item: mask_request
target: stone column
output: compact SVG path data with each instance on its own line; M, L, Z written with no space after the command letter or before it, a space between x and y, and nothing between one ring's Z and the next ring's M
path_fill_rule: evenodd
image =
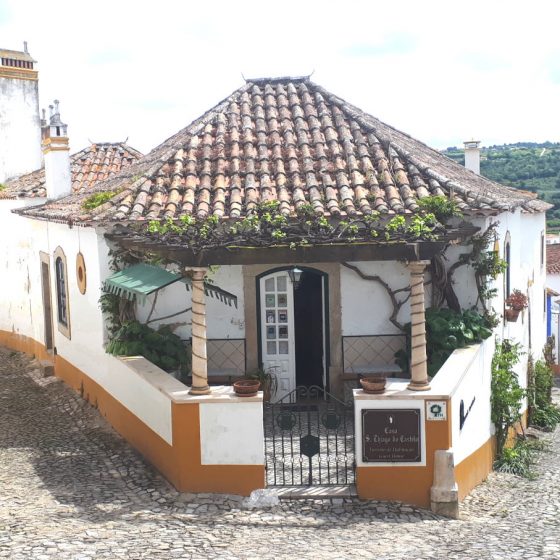
M198 395L210 394L211 390L208 384L207 367L207 344L206 311L204 281L207 272L207 268L192 268L190 271L192 279L192 386L189 394Z
M411 381L407 389L418 391L430 389L427 370L425 317L424 290L424 270L429 261L417 261L409 263L408 267L411 274L411 295L410 299L411 305Z

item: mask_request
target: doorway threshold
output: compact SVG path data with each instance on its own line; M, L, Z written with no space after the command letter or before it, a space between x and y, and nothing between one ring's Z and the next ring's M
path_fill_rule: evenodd
M356 487L353 483L352 485L326 486L308 486L278 487L269 487L280 499L290 500L297 499L326 499L349 498L353 498L357 497L357 492Z

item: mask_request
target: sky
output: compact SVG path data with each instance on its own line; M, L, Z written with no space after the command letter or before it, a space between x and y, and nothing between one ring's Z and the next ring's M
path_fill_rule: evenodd
M23 50L23 40L28 42L30 54L38 61L41 108L59 98L62 120L68 124L72 153L95 141L124 141L146 153L244 84L244 78L311 75L313 81L385 122L434 147L462 146L462 141L475 138L487 145L525 141L560 141L560 3L556 0L454 0L342 0L222 1L161 0L149 2L121 0L86 2L71 0L0 0L0 48Z

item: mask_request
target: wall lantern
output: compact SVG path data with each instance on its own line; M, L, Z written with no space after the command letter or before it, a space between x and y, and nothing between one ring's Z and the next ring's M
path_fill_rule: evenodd
M293 285L294 289L298 289L303 271L300 269L296 267L292 269L288 270L288 274Z

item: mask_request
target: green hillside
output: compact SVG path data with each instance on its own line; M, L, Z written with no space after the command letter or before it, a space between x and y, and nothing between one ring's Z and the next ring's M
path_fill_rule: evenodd
M547 213L549 228L560 229L560 143L537 143L525 142L516 144L496 145L481 149L481 174L499 183L538 193L545 200L556 206ZM453 147L442 150L444 154L464 165L464 153L462 149Z

